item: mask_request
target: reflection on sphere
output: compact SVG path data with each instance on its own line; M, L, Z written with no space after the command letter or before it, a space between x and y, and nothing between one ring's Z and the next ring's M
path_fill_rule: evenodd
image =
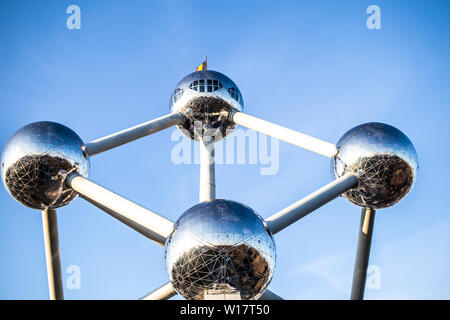
M176 223L174 231L167 241L166 246L166 264L169 276L177 292L187 299L213 299L217 297L239 299L256 299L262 294L272 278L275 265L275 245L272 237L261 218L251 209L237 202L219 199L198 204L185 212Z
M86 177L88 173L89 161L84 149L84 143L72 130L60 124L52 122L35 122L20 129L9 139L2 153L1 163L2 167L2 178L5 186L12 196L21 204L35 209L56 208L66 205L76 197L76 193L65 185L65 179L68 174L75 171Z
M418 167L417 155L414 147L410 140L399 130L389 125L381 123L367 123L349 130L337 143L338 154L332 159L332 170L335 178L339 178L348 172L357 173L359 180L359 186L344 193L344 197L356 205L378 209L392 206L402 199L411 189L414 183Z

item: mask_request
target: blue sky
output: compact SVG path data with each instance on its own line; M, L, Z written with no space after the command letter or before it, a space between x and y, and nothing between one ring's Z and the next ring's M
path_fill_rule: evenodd
M367 299L450 299L450 221L448 205L449 150L450 5L448 1L119 1L5 1L0 3L0 105L1 111L0 146L18 129L31 122L45 120L60 122L76 131L86 142L168 113L168 99L176 83L195 68L207 54L209 68L226 74L237 83L244 97L245 112L334 143L349 129L364 122L377 121L391 124L403 131L415 145L420 165L417 181L410 195L394 207L377 211L370 264L378 266L381 273L381 288L366 291ZM81 268L81 290L65 290L66 299L136 299L167 281L163 249L79 198L58 213L64 282L68 277L67 268L74 264ZM360 209L340 197L276 235L277 265L270 289L287 299L345 299L349 297L360 214ZM173 128L91 158L91 179L173 220L198 201L198 165L176 165L171 160L171 151L176 143L170 140ZM218 165L216 169L217 197L243 202L266 218L331 181L329 159L280 142L279 171L274 175L260 175L260 165ZM2 186L0 193L0 299L48 299L48 294L40 212L25 208L14 201ZM66 29L66 9L71 3L81 7L81 30ZM381 30L368 30L366 9L372 3L381 8Z

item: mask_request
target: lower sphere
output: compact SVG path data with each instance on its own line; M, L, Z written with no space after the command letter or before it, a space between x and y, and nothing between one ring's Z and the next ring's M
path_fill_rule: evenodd
M184 298L200 300L209 299L257 299L265 290L273 275L276 257L274 240L261 217L248 207L237 202L226 200L214 200L201 203L187 210L179 219L175 225L174 231L166 242L166 264L170 279L175 288Z

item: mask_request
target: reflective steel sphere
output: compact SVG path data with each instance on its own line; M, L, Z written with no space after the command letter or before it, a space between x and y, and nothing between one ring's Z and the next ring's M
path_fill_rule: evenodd
M226 114L220 112L236 109L242 112L244 104L242 96L237 86L233 81L223 74L216 71L207 70L205 71L197 71L188 75L179 82L173 92L170 98L170 108L172 112L181 112L185 117L185 121L178 126L183 133L191 139L196 140L205 135L214 137L216 141L221 139L234 130L234 123L230 122Z
M175 288L184 298L200 300L207 299L257 299L264 291L271 280L274 270L276 257L274 240L260 216L248 207L237 202L226 200L214 200L198 204L186 211L177 221L173 232L166 242L166 265L170 279Z
M337 144L338 153L332 160L332 169L335 179L349 172L357 173L359 180L359 185L354 189L348 191L343 195L351 202L361 207L384 208L394 205L404 197L411 189L414 183L418 167L418 161L415 149L410 140L399 130L389 125L381 123L367 123L358 126L345 133Z
M88 173L89 162L88 157L84 150L84 144L77 134L70 129L60 124L52 122L35 122L20 129L9 139L4 148L1 158L2 180L8 191L17 201L24 205L36 209L55 208L67 205L77 194L65 185L65 178L67 174L75 171L86 177Z

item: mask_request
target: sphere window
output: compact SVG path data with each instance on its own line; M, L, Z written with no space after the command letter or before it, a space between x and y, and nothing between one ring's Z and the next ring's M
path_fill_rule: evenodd
M222 84L217 80L207 80L207 92L213 92L217 91L217 90L222 88Z
M200 92L205 92L205 80L203 79L199 80L196 80L192 82L189 86L190 89Z
M184 90L179 88L176 88L172 94L170 100L170 106L171 106L175 103L180 99L184 92Z
M230 96L238 102L239 102L239 95L237 89L233 87L229 88L228 87L228 91L230 95Z
M204 79L200 80L196 80L192 82L189 86L190 89L200 92L214 92L223 87L223 85L217 80L209 80L211 79L206 80L206 84Z

